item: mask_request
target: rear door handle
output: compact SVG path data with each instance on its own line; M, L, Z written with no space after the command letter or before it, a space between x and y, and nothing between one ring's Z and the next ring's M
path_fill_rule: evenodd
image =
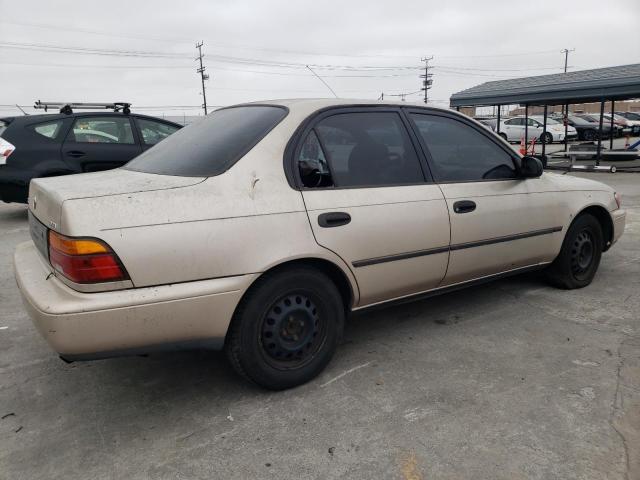
M341 226L348 224L351 220L351 216L345 212L331 212L327 213L324 213L318 216L318 223L321 227L325 228L329 228Z
M458 201L454 203L453 207L455 213L468 213L474 211L476 208L476 203L472 201L468 200L461 200L463 201Z
M71 151L67 152L67 155L71 157L78 158L85 156L85 152L79 151Z

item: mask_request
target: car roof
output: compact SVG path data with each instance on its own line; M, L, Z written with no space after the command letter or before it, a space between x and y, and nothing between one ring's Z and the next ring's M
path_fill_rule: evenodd
M102 116L112 116L116 117L121 116L132 116L137 118L146 119L163 122L169 124L181 127L182 125L176 123L165 119L141 114L133 112L128 115L118 112L96 110L98 111L78 112L74 112L70 114L56 113L32 114L22 116L6 117L1 118L11 123L15 122L22 123L36 123L42 121L49 121L70 118L93 117L97 115Z

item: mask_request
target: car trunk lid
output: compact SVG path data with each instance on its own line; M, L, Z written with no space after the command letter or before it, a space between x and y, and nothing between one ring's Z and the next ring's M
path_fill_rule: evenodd
M122 169L58 177L40 178L31 180L29 194L29 210L43 225L64 234L64 227L61 223L62 206L65 201L79 199L111 196L142 192L188 187L204 181L204 177L185 177L151 174Z

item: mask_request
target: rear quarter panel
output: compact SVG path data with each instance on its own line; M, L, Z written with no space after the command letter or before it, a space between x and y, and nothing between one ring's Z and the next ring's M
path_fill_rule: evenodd
M318 245L313 235L301 193L291 188L285 178L282 155L289 136L286 124L281 124L256 147L225 173L191 186L176 189L132 193L64 201L62 216L63 233L74 236L95 236L107 242L122 260L136 287L166 284L261 272L284 262L301 258L317 258L329 260L344 272L357 296L357 285L349 268L336 254Z

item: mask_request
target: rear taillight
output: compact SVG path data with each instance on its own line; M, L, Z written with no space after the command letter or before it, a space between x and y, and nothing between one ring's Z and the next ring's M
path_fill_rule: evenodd
M0 138L0 165L6 164L8 158L15 150L15 146L10 143L2 138Z
M616 202L618 210L620 208L621 208L622 201L621 194L620 194L617 192L614 193L614 198Z
M128 275L117 256L105 243L97 239L83 238L73 238L65 236L49 230L49 259L54 269L72 282L84 284L89 283L98 283L120 281L129 279Z

